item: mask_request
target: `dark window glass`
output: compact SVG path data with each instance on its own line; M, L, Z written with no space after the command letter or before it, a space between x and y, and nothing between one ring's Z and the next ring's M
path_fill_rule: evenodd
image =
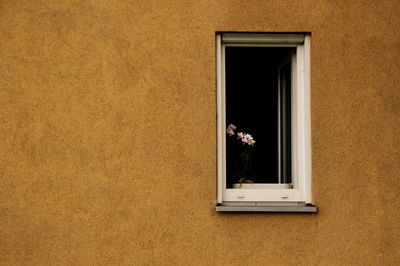
M291 69L290 62L282 67L282 62L289 53L293 52L293 48L245 47L226 47L225 52L226 100L226 119L227 125L232 124L237 127L235 133L241 132L250 134L256 142L253 146L243 144L236 134L232 136L227 135L226 155L227 163L227 188L231 188L233 183L245 182L262 183L291 183L291 168L290 155L291 145L290 140L291 136L290 127ZM279 167L278 153L278 135L280 131L281 162ZM280 97L278 97L278 69L280 69L280 78L281 88ZM279 181L278 168L281 168L281 180ZM278 122L280 118L281 127L278 131ZM280 108L277 104L280 98Z

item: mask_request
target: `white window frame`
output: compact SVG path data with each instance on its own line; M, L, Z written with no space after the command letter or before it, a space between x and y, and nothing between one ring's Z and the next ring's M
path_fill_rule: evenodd
M218 165L218 177L217 198L218 204L237 202L271 202L279 203L311 203L311 137L310 122L311 118L310 107L310 34L304 34L304 42L294 44L290 42L294 35L298 36L300 34L263 34L259 35L255 34L229 34L244 40L249 39L253 40L256 37L256 41L249 41L242 43L222 43L222 33L216 34L217 64L217 131L218 145L217 149ZM292 127L292 178L293 188L284 188L272 184L266 188L249 189L241 188L226 188L226 114L225 110L226 106L225 99L225 47L234 46L247 47L252 46L275 47L295 47L297 52L293 55L292 62L292 119L291 123ZM257 40L260 36L270 40L267 44Z

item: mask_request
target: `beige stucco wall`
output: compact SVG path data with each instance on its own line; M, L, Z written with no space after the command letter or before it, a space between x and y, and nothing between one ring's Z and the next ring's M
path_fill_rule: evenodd
M399 264L400 234L399 195L400 149L400 8L397 0L387 1L162 1L74 1L2 1L0 8L0 265L110 265L115 264L160 265L315 265L392 265ZM215 31L312 32L311 59L313 201L319 206L319 214L220 214L215 212L216 192L216 110Z

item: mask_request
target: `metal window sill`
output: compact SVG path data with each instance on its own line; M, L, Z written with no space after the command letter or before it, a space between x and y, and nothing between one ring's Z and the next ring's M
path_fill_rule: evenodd
M220 203L215 206L217 212L253 212L276 213L317 213L317 206L311 204L297 203L286 203L282 202L274 203L265 203L251 202L247 203L243 202L233 203L235 202L223 202L222 204Z

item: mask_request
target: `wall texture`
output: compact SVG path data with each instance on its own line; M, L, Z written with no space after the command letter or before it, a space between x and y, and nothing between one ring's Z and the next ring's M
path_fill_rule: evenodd
M99 1L41 1L37 0L15 1L1 0L0 8L0 265L105 265L119 264L206 265L399 265L400 233L399 195L400 161L400 8L397 0L367 1L244 1L234 0L170 1L160 0L138 1L107 0ZM319 214L218 214L213 207L216 201L216 96L215 31L312 32L311 64L313 200L319 207Z

